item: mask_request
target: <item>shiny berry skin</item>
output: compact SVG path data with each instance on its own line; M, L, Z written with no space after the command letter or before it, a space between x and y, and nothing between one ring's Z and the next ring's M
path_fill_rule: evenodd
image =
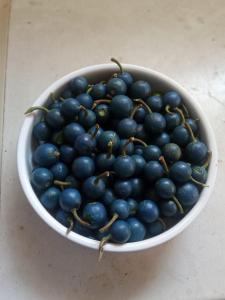
M169 175L172 180L176 182L182 183L187 181L190 180L192 174L192 170L191 166L187 163L182 161L177 161L179 162L176 162L171 166L169 171Z
M102 203L98 202L91 202L86 205L83 210L83 219L89 223L90 223L92 229L96 229L99 228L104 225L107 221L107 212L104 205Z
M80 193L77 189L73 188L65 188L61 193L59 198L59 202L60 206L64 211L69 212L73 209L79 209L81 204L81 197Z
M96 146L96 139L91 136L90 134L86 133L79 135L76 139L74 145L74 147L77 153L78 153L81 155L90 155L94 150Z
M148 134L146 130L145 129L143 124L137 124L135 137L140 139L143 140L147 140L148 138Z
M145 99L150 96L151 91L151 87L149 83L143 80L137 80L139 81L135 81L130 87L129 93L133 99L139 99L137 98Z
M80 124L73 122L64 127L63 132L65 140L73 146L75 141L78 136L85 133L85 130Z
M166 122L164 117L162 114L155 112L154 112L146 115L144 123L145 130L150 133L151 133L155 134L160 133L164 130L166 126Z
M163 177L164 173L164 169L162 165L157 161L150 161L146 163L144 170L145 177L147 181L152 182L153 182L158 179L162 177Z
M33 137L39 142L45 142L49 140L51 136L51 130L48 126L44 121L40 121L42 122L38 122L33 128Z
M193 166L192 167L192 177L196 180L202 183L206 183L207 179L208 173L205 167L203 166L199 166L195 165Z
M134 154L140 155L143 156L144 154L144 148L147 148L141 145L136 145L134 148ZM131 155L130 153L129 155Z
M150 200L144 200L140 202L138 206L138 215L139 219L147 223L151 223L157 220L159 216L159 211L158 207L154 201Z
M71 90L71 89L68 88L66 89L62 92L61 97L65 99L70 98L74 97L73 96L73 94Z
M135 163L135 175L139 175L142 174L146 164L145 158L144 160L143 156L135 154L131 156L133 159Z
M198 125L197 121L191 118L187 118L186 121L187 125L188 123L189 125L190 126L192 130L195 135L198 133Z
M120 219L124 219L128 218L130 212L128 202L122 199L117 199L113 201L110 207L110 209L111 215L118 214L118 216Z
M145 226L136 218L132 217L127 219L127 224L128 222L131 231L131 235L129 241L128 239L128 243L132 242L136 242L140 241L144 239L146 234L146 230Z
M110 111L112 112L113 116L119 119L122 119L130 116L131 112L133 109L133 101L128 97L124 95L118 95L114 97L113 97L111 102L110 105Z
M100 171L104 171L111 170L115 161L115 157L113 154L103 153L102 153L97 155L95 160L96 166L96 168Z
M153 112L160 112L163 106L163 104L161 96L157 95L155 95L148 97L146 100L147 105L148 105Z
M143 123L146 116L146 111L143 107L139 107L136 112L134 116L134 120L139 123Z
M144 188L144 184L143 179L136 177L138 178L131 178L130 181L132 188L131 196L134 197L138 197L142 195Z
M120 121L119 122L117 126L117 132L121 138L125 138L126 139L130 137L135 136L137 127L137 125L136 121L131 118L125 118Z
M112 189L108 188L107 188L102 196L100 200L105 206L108 206L112 204L112 203L115 199L115 195Z
M94 110L94 111L96 115L96 117L97 123L101 124L105 124L109 119L110 115L109 106L106 104L98 104Z
M96 83L98 84L93 85L92 90L91 88L90 94L94 100L101 99L103 99L106 95L106 88L105 84L101 83Z
M138 206L138 202L132 198L129 198L125 201L127 201L129 208L129 216L132 216L136 214Z
M69 219L70 217L71 219L71 214L67 212L66 212L60 208L60 209L57 210L54 216L56 220L66 227L68 228L70 224Z
M129 224L126 221L122 220L116 220L112 225L110 229L110 233L112 240L116 243L126 243L129 239L131 235L131 232Z
M198 200L199 196L199 193L198 188L192 183L188 182L177 188L177 192L176 195L181 204L185 206L191 206L195 204Z
M96 117L95 113L91 110L89 109L85 109L87 110L81 110L78 115L78 120L81 125L85 128L88 129L95 125L96 123Z
M59 108L55 108L50 110L46 113L45 121L51 128L56 129L61 129L65 123L65 120L63 115L62 114L60 109Z
M172 108L174 108L180 106L181 102L181 98L179 94L175 91L169 91L163 95L163 103L165 106L168 105Z
M82 93L86 92L86 91L88 87L88 83L86 78L82 76L78 76L80 77L76 77L70 81L70 87L74 95L76 96Z
M77 116L80 110L80 104L76 99L72 98L68 98L63 101L61 110L63 115L67 118L70 119L75 118L75 116Z
M31 176L31 183L40 190L45 189L51 186L53 182L53 178L54 178L52 173L49 169L45 168L37 168L33 170Z
M83 185L82 190L84 194L88 197L92 199L97 199L103 195L105 191L105 187L106 188L104 180L101 178L96 177L98 176L92 176L88 178L83 182Z
M53 210L57 208L59 201L59 199L61 192L58 188L53 187L49 187L42 195L41 194L40 201L44 207L48 210Z
M66 164L71 165L73 161L76 153L73 147L72 146L63 144L64 145L61 145L59 149L60 155L60 160Z
M108 152L108 145L112 140L112 150L115 151L118 149L120 142L120 140L116 132L114 131L108 130L110 131L103 131L99 137L98 140L98 145L99 149L103 152Z
M130 74L132 73L127 72L123 72L117 75L117 77L121 79L126 83L127 87L128 87L132 84L134 80L132 75Z
M93 104L93 100L91 96L87 93L83 93L79 95L76 98L76 99L80 104L81 105L85 107L86 108L91 109Z
M132 155L134 152L134 145L131 141L126 147L126 154L128 155ZM120 141L119 150L118 148L118 153L121 154L125 145L126 144L128 140L126 139L121 139Z
M168 178L162 178L158 180L157 181L155 184L156 193L162 198L165 199L169 199L173 197L176 191L176 187L172 180L171 180Z
M162 215L167 217L171 217L175 215L176 215L177 211L177 207L174 201L170 200L166 201L165 201L161 203L160 208Z
M156 146L161 147L162 147L167 144L170 143L170 135L168 133L164 132L161 133L155 137L153 141Z
M130 181L128 180L116 180L114 184L114 191L117 196L122 198L126 198L130 196L132 191L132 186Z
M207 156L208 152L208 148L207 147L203 142L199 141L195 141L188 144L185 149L185 155L188 161L195 164L201 163Z
M53 175L55 180L58 180L63 181L67 176L69 172L69 170L67 166L62 162L58 162L52 166L51 169L50 169Z
M179 126L181 122L181 118L179 114L177 113L167 113L164 115L166 122L166 129L169 131L173 130L178 126Z
M180 146L184 146L189 142L190 138L189 132L188 131L183 125L179 125L174 129L172 133L171 140L172 142L178 144Z
M117 157L113 165L113 169L116 173L117 176L121 178L127 178L132 176L135 172L135 162L132 157L128 156L127 156L122 155Z
M95 165L93 159L87 156L81 156L77 158L76 158L73 163L72 166L72 171L76 178L80 179L84 179L93 175L95 171Z
M147 232L147 236L151 237L161 234L165 229L163 224L158 220L152 223L148 224L147 224L146 228Z
M166 144L163 148L162 151L163 157L164 155L165 160L171 163L175 162L179 160L182 154L180 147L177 144L173 143L168 143L170 144Z
M107 93L113 96L118 95L125 95L127 91L127 86L125 82L122 79L118 78L111 78L107 83L106 85Z
M48 143L44 144L42 144L37 147L34 152L34 160L39 166L48 167L54 164L58 161L59 153L58 149L55 145Z
M159 158L162 154L162 153L159 147L154 145L148 145L148 146L144 148L144 152L143 155L146 161L156 160L160 159Z

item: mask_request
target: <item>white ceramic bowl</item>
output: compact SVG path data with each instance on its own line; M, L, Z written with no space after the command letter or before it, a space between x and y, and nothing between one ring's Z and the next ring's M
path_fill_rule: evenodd
M212 192L215 183L217 170L217 148L214 135L210 125L205 115L200 108L196 100L191 97L177 82L158 72L142 67L128 64L124 64L124 69L131 73L137 79L141 79L149 81L155 90L164 91L173 89L179 92L182 97L185 104L194 118L200 119L200 126L201 136L212 152L212 159L209 167L207 183L210 187L204 188L197 203L184 218L170 229L155 237L138 242L132 243L128 243L123 245L109 244L105 245L104 250L115 252L126 252L143 250L149 248L159 245L171 239L181 232L195 219L206 204ZM53 218L42 205L36 195L30 183L30 176L32 168L32 129L39 115L39 112L26 116L22 126L18 142L17 161L20 181L26 196L32 206L39 216L51 227L63 236L81 245L98 250L99 242L95 240L87 238L73 232L66 236L66 228ZM113 64L102 64L88 67L75 71L61 78L55 82L43 92L33 105L45 105L50 93L60 93L65 87L71 79L77 76L86 76L92 82L98 82L110 77L115 72L119 69Z

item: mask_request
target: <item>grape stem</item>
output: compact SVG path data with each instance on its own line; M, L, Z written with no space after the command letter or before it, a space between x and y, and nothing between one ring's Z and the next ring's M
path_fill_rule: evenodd
M124 73L123 72L123 68L119 61L117 59L113 58L111 58L111 61L117 64L120 70L120 74Z
M66 231L66 235L67 235L72 231L74 224L74 222L72 218L70 216L68 219L69 224L70 224Z
M111 102L111 100L107 99L98 99L100 100L95 100L92 106L92 110L96 108L97 105L102 103L106 103L110 104Z
M143 107L143 104L140 104L136 106L133 110L130 115L130 117L132 120L135 114L139 108Z
M106 225L99 229L100 232L103 233L107 231L118 218L120 216L116 213L114 213L111 219Z
M190 135L193 142L197 141L196 140L196 139L190 126L187 122L185 122L185 126L187 129Z
M100 127L99 124L96 124L95 126L95 130L93 134L91 136L93 140L96 136L98 132Z
M72 209L71 212L73 215L73 216L78 222L79 223L84 226L88 227L91 225L89 223L85 221L80 218L77 212L77 209Z
M180 211L181 214L184 214L184 212L183 208L178 199L174 196L172 198L177 206L179 211Z
M151 115L152 111L148 105L143 101L145 100L139 99L134 99L133 101L141 104L145 107L149 114L150 113Z
M169 173L169 169L165 159L164 156L160 156L159 159L160 163L163 165L164 169L167 174Z
M29 114L36 110L41 110L46 113L50 112L49 111L46 107L42 106L33 106L35 107L30 107L25 113L25 115Z
M106 171L101 174L97 176L94 182L96 184L98 184L99 180L103 178L109 177L111 174L115 174L115 172L113 171Z
M109 235L107 236L102 238L102 239L99 244L99 254L98 261L100 262L103 256L104 250L104 245L111 239L111 235Z

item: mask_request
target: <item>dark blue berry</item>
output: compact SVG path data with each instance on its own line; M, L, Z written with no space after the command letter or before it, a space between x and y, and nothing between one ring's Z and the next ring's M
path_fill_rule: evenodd
M109 188L107 189L106 189L100 200L105 206L107 206L111 205L114 200L115 200L115 196L113 190Z
M51 131L50 129L44 121L41 121L36 124L33 129L33 135L35 139L39 142L45 142L49 140L51 136Z
M74 145L74 143L77 137L80 135L85 133L85 129L79 124L74 122L65 126L63 130L64 137L66 141L72 145Z
M136 214L138 206L138 202L132 198L128 198L130 199L127 199L127 201L129 208L129 215L132 216Z
M163 96L163 102L165 106L168 105L173 108L180 106L181 102L181 98L179 94L175 91L170 91L166 93Z
M70 81L70 87L74 95L76 96L82 93L86 92L86 91L88 87L88 82L86 78L82 76L78 76L80 77L76 77Z
M175 215L176 215L177 211L177 207L174 201L170 200L166 201L163 201L160 206L160 208L162 215L167 217L171 217Z
M57 208L59 201L60 193L62 192L57 188L53 187L49 187L42 195L41 194L40 201L45 208L49 210L53 210Z
M192 170L191 166L187 163L182 161L177 161L179 162L174 163L170 168L169 172L170 178L176 182L185 182L189 180L190 180L192 174Z
M126 198L130 196L132 191L132 186L130 181L128 180L117 180L114 184L114 191L117 196L122 198Z
M76 153L73 147L68 145L64 145L66 144L62 145L61 145L59 149L60 155L60 160L66 164L71 165L73 161Z
M105 98L106 94L106 88L105 84L101 83L98 83L94 85L93 86L91 89L90 94L94 100L102 99Z
M129 224L125 221L123 220L116 220L112 225L110 230L110 234L112 239L115 243L126 243L129 239L131 235L131 232Z
M97 199L103 195L105 191L105 183L103 179L96 176L91 176L84 181L82 189L83 193L88 197L92 199Z
M164 130L166 126L166 122L164 117L162 114L155 112L154 112L146 115L144 123L145 129L147 132L155 134L160 133Z
M185 150L185 154L188 161L195 164L201 163L207 156L208 152L208 149L204 142L198 141L193 141L186 146Z
M165 159L167 161L171 163L175 162L179 160L182 154L180 147L176 144L174 143L170 143L168 144L167 144L163 147L162 152Z
M163 223L158 220L154 222L147 225L146 230L147 228L147 234L150 238L151 237L161 234L165 229Z
M151 87L149 83L143 80L139 80L135 82L130 86L130 90L129 91L132 98L136 99L141 98L141 99L145 99L150 96L151 91Z
M130 212L128 202L122 199L117 199L113 201L110 207L110 211L112 215L117 214L119 219L124 219L128 218Z
M125 95L127 91L127 87L125 82L122 79L118 78L112 78L107 82L106 86L107 92L108 93L113 96L118 95Z
M158 207L154 201L148 200L144 200L140 202L138 208L138 215L141 220L147 223L151 223L157 220L159 216L159 211Z
M146 234L146 230L145 226L136 218L132 217L127 219L127 224L128 222L131 231L131 235L128 241L129 243L132 242L136 242L140 241L144 239Z
M51 167L51 171L53 175L55 180L58 180L63 181L67 176L69 172L69 170L67 166L62 162L58 162Z
M176 127L180 125L181 121L181 119L180 114L176 113L167 113L164 115L166 122L166 129L169 131L174 130Z
M189 142L190 136L188 130L183 126L185 125L179 125L173 130L171 138L171 141L179 145L180 146L184 146Z
M91 202L86 205L83 210L83 219L88 222L91 226L91 228L95 229L99 228L104 225L107 221L107 212L104 205L102 203L98 202Z
M114 97L113 97L111 102L110 105L110 109L113 115L114 116L119 119L125 118L130 116L130 114L133 109L133 101L128 97L124 95L118 95Z
M132 191L131 196L134 197L140 197L142 195L144 188L144 184L143 179L139 178L131 178L130 181L132 187Z
M143 155L146 161L156 160L160 159L159 158L162 154L162 153L159 147L154 145L148 145L148 146L144 148L144 152Z
M54 216L56 220L66 227L68 228L70 224L69 219L71 218L71 214L61 209L58 209L55 214Z
M148 105L153 112L160 112L163 106L163 104L162 99L160 95L155 95L148 97L146 100L147 105Z
M80 95L76 97L76 99L80 104L81 105L85 107L86 108L91 109L93 104L93 100L91 96L87 93L84 93L80 94Z
M152 182L160 178L164 175L164 169L162 165L157 161L151 161L147 162L144 169L144 173L147 180L148 181Z
M133 82L134 81L132 76L131 73L125 72L123 72L117 75L117 77L121 79L126 83L127 87L129 87Z
M128 156L126 156L122 155L117 157L113 165L113 168L116 173L117 176L121 178L127 178L132 176L135 172L135 162L132 157Z
M177 193L176 195L181 204L185 206L191 206L195 204L198 200L199 196L199 192L197 187L192 183L188 182L177 188Z
M76 99L72 98L68 98L63 101L61 110L63 114L66 118L72 119L76 117L74 116L77 116L80 110L80 104Z
M109 146L109 142L112 142L112 151L116 151L118 149L120 142L119 138L116 132L112 131L103 131L99 137L98 140L98 145L99 149L103 152L108 152Z
M80 124L85 128L88 129L96 124L96 117L95 113L91 110L89 109L85 109L87 110L81 110L78 115L78 119Z
M95 170L95 165L93 159L87 156L81 156L77 158L76 158L73 163L72 166L72 171L76 178L80 179L84 179L93 175Z
M176 191L176 187L172 180L171 180L168 178L161 178L156 182L155 187L156 191L159 196L164 199L169 199L173 197Z
M109 107L107 104L98 104L94 110L94 111L96 115L97 122L101 124L106 124L104 123L108 122L110 116Z
M56 129L61 129L65 123L65 120L62 114L60 109L59 108L55 108L50 110L46 113L46 115L45 119L47 123L51 128Z
M170 135L168 133L164 132L161 133L154 138L153 143L159 147L162 147L167 144L170 143Z
M87 133L86 133L79 135L76 139L74 145L75 150L81 155L89 155L95 150L96 144L96 140L94 137Z
M136 121L131 118L125 118L120 121L119 122L117 126L117 132L121 138L125 138L125 139L130 137L135 136L137 127L137 125Z
M143 156L135 154L131 156L133 159L135 163L135 175L139 175L142 174L143 171L145 167L146 163L145 158L144 160Z
M35 149L34 154L34 160L38 165L46 167L50 166L54 164L58 161L59 156L59 152L57 147L55 145L48 143L40 145Z
M74 188L67 188L63 190L60 195L59 202L60 206L64 211L69 212L73 209L79 209L81 204L81 196L78 190Z
M51 186L53 182L53 175L51 171L46 168L37 168L33 170L31 176L31 183L40 190L45 189Z

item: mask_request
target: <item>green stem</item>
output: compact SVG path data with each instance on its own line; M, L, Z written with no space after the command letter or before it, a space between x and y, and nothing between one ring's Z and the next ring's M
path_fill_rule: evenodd
M99 180L103 178L109 177L111 174L115 174L115 172L111 171L106 171L97 176L94 182L94 184L98 184Z
M186 121L182 110L181 109L176 107L175 110L176 111L180 114L182 122L183 125Z
M180 211L181 214L184 214L184 212L183 208L178 199L174 196L172 198L177 206L179 211Z
M140 104L136 106L132 111L130 115L130 117L132 120L135 114L139 108L144 107L142 106L144 105Z
M117 59L113 58L111 58L111 61L117 64L120 70L120 74L124 73L123 72L123 68L119 61Z
M165 222L162 220L164 219L158 218L158 221L163 225L164 229L164 231L165 231L167 227L166 226Z
M68 219L69 224L70 224L68 228L67 227L66 235L68 235L72 230L74 226L74 222L72 218L70 216Z
M164 169L167 174L169 173L169 169L165 159L164 156L160 156L159 159L160 163L163 165Z
M106 225L99 229L100 232L103 233L107 231L118 218L120 216L116 213L114 213L111 219Z
M46 113L50 112L49 111L46 107L42 106L33 106L35 107L31 107L25 112L25 116L27 114L29 114L36 110L41 110Z
M104 245L111 239L111 235L109 235L107 236L102 238L102 239L99 244L99 256L98 261L100 262L102 258L104 251Z
M147 147L147 144L142 140L138 138L134 137L130 137L129 140L131 142L136 142L141 144L145 147Z
M93 87L93 85L89 85L87 91L88 95L90 93Z
M77 221L79 223L84 226L88 227L91 225L89 223L81 219L77 212L77 209L72 209L71 212L73 215L73 216Z
M152 111L148 105L141 99L134 99L133 101L141 104L145 107L148 112L148 113L152 113Z
M99 104L103 103L107 103L110 104L111 102L111 100L107 99L98 99L100 100L95 100L93 104L92 109L96 109L94 108Z
M205 187L209 187L209 185L207 185L196 180L191 176L191 178L190 176L191 181L200 186Z
M212 152L210 151L208 151L208 155L206 161L203 165L204 168L207 169L211 160L212 154Z
M114 141L110 140L107 145L107 152L109 158L112 154L113 150L113 142Z
M82 112L83 110L85 114L85 118L87 115L87 108L85 106L81 105L79 107Z
M190 135L193 142L197 141L196 140L196 139L191 128L189 124L185 122L185 126L187 129Z
M182 107L184 111L186 119L187 118L189 118L189 113L185 105L183 104L182 103Z
M174 113L170 111L170 106L168 105L166 105L165 110L168 114L172 114Z
M54 185L57 185L61 187L64 186L70 186L71 184L72 183L58 180L54 180L53 184L54 182Z

